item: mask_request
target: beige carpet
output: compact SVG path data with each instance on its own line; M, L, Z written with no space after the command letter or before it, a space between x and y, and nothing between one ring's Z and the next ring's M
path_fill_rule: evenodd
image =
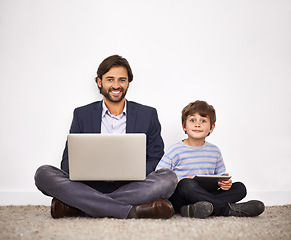
M0 206L0 240L19 239L32 240L37 239L76 240L105 239L103 240L142 239L152 240L173 239L177 240L200 239L225 239L223 240L234 239L273 239L275 240L282 239L286 240L291 239L291 205L279 206L267 207L264 213L258 217L252 218L220 217L212 217L205 219L195 219L183 218L177 214L172 219L164 220L152 220L148 219L138 220L125 220L105 218L101 219L85 218L67 218L55 220L50 217L50 208L46 206Z

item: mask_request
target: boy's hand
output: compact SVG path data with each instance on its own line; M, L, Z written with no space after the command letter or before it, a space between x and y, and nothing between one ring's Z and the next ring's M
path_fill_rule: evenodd
M230 179L226 179L228 180L223 180L218 182L219 187L223 190L228 190L230 189L232 185L232 180ZM227 173L224 175L229 176L229 174Z
M189 177L185 177L181 179L178 179L178 181L179 181L186 178L193 179L195 177L191 176L187 176Z

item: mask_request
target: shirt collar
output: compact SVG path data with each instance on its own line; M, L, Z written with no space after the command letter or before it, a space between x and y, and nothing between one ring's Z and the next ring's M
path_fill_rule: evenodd
M106 113L109 114L110 114L110 112L106 106L104 100L102 100L102 117L104 117ZM127 107L127 100L125 100L125 105L122 113L120 113L126 115Z

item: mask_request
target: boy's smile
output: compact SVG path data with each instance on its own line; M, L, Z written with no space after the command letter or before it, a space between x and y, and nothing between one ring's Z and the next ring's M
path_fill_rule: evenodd
M195 146L201 146L205 143L205 138L213 131L214 127L214 124L211 128L210 123L210 119L208 116L204 117L202 117L199 113L195 113L195 114L188 116L186 122L185 126L183 126L183 130L187 133L188 137L188 139L184 142L187 144Z

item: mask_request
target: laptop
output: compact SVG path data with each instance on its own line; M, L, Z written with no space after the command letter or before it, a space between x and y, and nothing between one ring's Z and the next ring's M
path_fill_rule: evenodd
M69 179L75 181L132 181L145 180L146 176L146 135L138 133L134 134L68 134L68 141L69 167Z

